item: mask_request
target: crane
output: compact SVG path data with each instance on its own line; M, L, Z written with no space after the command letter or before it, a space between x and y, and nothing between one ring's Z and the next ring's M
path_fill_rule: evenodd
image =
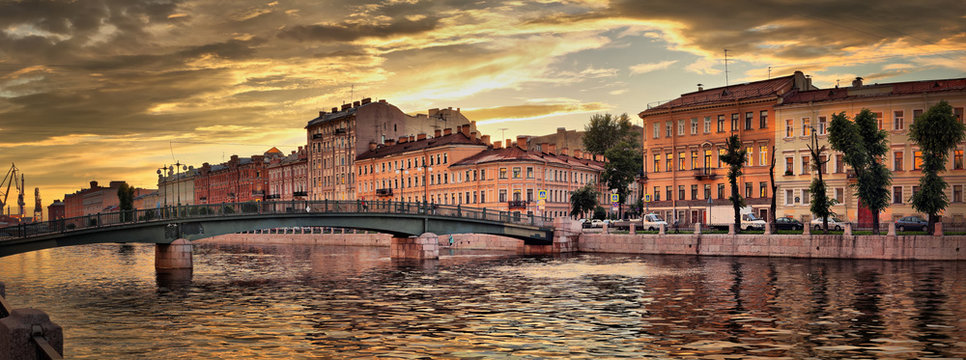
M18 191L18 196L19 216L22 218L24 214L24 209L25 205L24 198L24 177L22 172L16 167L14 163L11 163L11 167L7 172L2 181L0 181L0 193L0 211L8 205L7 201L10 194L11 185ZM18 183L18 173L20 178Z

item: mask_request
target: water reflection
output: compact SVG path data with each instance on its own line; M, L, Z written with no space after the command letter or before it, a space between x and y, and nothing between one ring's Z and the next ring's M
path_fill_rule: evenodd
M152 247L141 245L96 245L54 249L0 258L0 276L15 307L40 307L65 328L67 354L73 358L267 358L418 357L435 358L554 357L577 358L738 358L761 357L810 358L865 358L966 357L966 284L960 280L966 273L960 264L948 262L889 262L671 256L581 255L546 257L455 251L433 261L390 261L387 248L229 245L197 244L194 271L154 272Z

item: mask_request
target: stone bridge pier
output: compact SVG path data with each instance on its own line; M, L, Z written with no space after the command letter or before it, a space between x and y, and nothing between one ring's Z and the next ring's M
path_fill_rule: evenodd
M569 253L577 251L577 243L582 232L582 228L580 223L567 217L557 217L553 223L554 230L552 244L548 245L525 245L524 250L524 254L552 254Z
M169 244L156 244L155 259L155 266L156 270L180 270L193 268L192 255L192 251L193 247L190 241L183 239L178 239Z

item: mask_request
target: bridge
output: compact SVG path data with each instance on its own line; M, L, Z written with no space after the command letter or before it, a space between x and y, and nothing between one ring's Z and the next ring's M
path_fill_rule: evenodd
M102 243L144 243L169 244L179 239L195 240L226 234L274 228L331 227L351 228L392 234L395 237L408 237L428 233L440 235L464 233L492 234L520 239L527 245L551 245L553 240L553 219L537 216L460 206L382 201L290 201L286 202L256 202L184 206L106 213L0 228L0 257L26 252L56 247Z

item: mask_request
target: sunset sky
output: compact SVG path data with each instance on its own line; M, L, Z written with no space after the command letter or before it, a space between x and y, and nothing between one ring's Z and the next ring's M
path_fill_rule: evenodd
M33 187L40 187L44 206L94 181L122 180L139 187L156 187L156 169L175 160L194 165L222 162L231 155L250 156L275 146L287 153L305 142L304 125L322 110L365 97L384 99L411 114L439 107L458 107L487 134L542 135L561 127L581 129L593 113L637 113L652 105L695 90L699 82L707 87L725 86L724 49L728 49L730 84L752 81L800 70L812 76L817 87L848 86L855 75L864 77L867 83L966 77L966 1L894 0L866 1L786 0L774 5L749 0L544 1L286 1L53 0L0 3L0 169L4 174L12 161L26 174L28 217L33 209Z

